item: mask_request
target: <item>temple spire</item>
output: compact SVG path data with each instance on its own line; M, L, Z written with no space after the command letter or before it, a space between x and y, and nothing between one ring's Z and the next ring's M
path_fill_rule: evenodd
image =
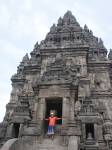
M64 15L63 20L63 24L66 25L72 24L76 24L77 22L76 18L73 16L71 11L67 11Z
M108 57L111 61L112 59L112 49L110 49L110 51L108 55Z
M54 33L56 30L56 26L57 25L53 24L50 29L51 30L49 31Z
M84 30L87 31L89 31L88 27L85 23L84 28Z
M22 62L24 63L29 62L29 57L27 52L26 54L23 58Z
M99 48L101 49L105 49L104 44L102 39L100 38L98 42Z
M24 69L24 66L29 64L29 58L28 53L26 53L22 60L22 61L18 67L18 71L17 72L21 70L23 67Z
M63 20L61 16L58 20L58 24L56 25L61 26L63 25Z

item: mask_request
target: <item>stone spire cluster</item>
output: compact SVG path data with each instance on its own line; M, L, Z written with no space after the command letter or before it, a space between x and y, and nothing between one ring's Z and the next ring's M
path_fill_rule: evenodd
M95 36L91 30L85 25L83 29L69 10L67 11L64 16L59 18L57 24L53 24L45 38L40 44L37 42L30 54L30 58L27 53L23 58L17 69L17 73L11 77L12 85L12 89L9 103L6 106L6 113L3 121L0 125L0 144L2 150L6 147L11 150L16 146L16 150L26 150L40 150L47 149L74 150L108 150L112 149L112 49L107 57L107 50L104 45L102 39ZM56 136L54 141L46 140L47 128L47 123L43 120L49 117L51 111L55 112L58 117L62 117L62 121L57 122L57 125L55 130Z

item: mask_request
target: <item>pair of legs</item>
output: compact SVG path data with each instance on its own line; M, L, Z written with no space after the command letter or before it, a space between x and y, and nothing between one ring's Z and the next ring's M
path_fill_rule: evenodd
M53 140L54 138L54 126L48 126L48 130L47 134L49 137L50 138Z

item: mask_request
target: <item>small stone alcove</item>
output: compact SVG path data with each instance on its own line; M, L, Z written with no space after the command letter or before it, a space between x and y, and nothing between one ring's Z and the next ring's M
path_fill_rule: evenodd
M88 123L85 125L86 135L86 139L92 138L93 140L94 138L94 124L92 123Z
M19 136L20 123L14 123L13 126L12 134L14 138L18 138Z

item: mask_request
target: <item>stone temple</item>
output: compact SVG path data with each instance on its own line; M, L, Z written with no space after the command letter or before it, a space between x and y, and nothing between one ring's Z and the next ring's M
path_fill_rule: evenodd
M0 125L0 142L1 150L73 150L112 150L112 51L111 49L107 57L107 50L104 45L102 39L95 37L92 31L88 29L86 24L83 29L69 10L66 12L63 18L59 18L57 25L53 24L45 38L40 44L36 43L32 52L30 53L31 57L29 58L28 53L24 56L22 61L18 67L17 73L13 75L11 79L12 83L12 89L10 98L10 102L6 106L6 113L3 121ZM46 136L47 122L43 119L48 117L51 110L55 111L58 117L63 117L62 121L58 121L55 130L55 137L53 141Z

